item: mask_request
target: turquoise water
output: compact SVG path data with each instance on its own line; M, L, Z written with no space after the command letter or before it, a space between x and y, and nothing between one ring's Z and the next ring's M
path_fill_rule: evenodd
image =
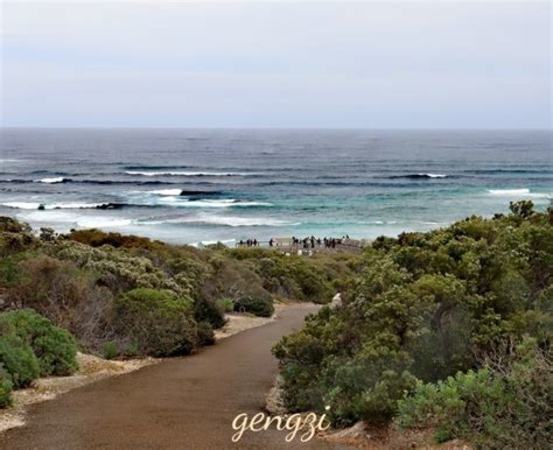
M397 131L265 130L87 129L2 129L0 152L0 214L15 216L36 226L52 226L60 231L93 227L148 236L173 242L190 243L290 236L349 236L359 238L373 238L380 235L396 235L402 231L434 229L471 214L487 216L506 211L511 200L532 199L538 208L545 209L553 192L553 156L551 131Z

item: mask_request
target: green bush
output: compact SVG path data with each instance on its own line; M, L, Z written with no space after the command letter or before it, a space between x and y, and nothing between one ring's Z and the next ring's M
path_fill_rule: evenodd
M75 263L54 258L43 253L38 253L23 259L19 264L20 280L7 291L6 300L12 308L29 308L48 318L56 325L71 332L81 343L85 348L95 344L104 337L112 307L113 295L105 286L100 286L98 282L98 275L94 272L78 268Z
M400 401L396 423L402 428L435 428L435 439L440 442L456 438L469 439L480 448L499 449L507 448L520 449L533 448L538 449L550 447L553 431L553 355L544 353L538 348L533 340L529 339L519 346L514 356L507 361L499 360L488 362L483 369L458 374L436 384L419 384L413 394Z
M342 281L347 280L352 274L350 263L355 259L354 257L346 258L336 256L318 255L311 257L293 255L287 256L277 253L261 249L236 249L228 252L234 257L240 260L249 262L261 279L266 290L275 295L287 298L318 303L327 303L337 291L342 288Z
M361 420L379 422L392 418L397 412L399 402L417 379L424 383L435 383L461 372L481 369L480 356L499 350L501 342L510 341L516 344L527 334L536 339L542 349L548 349L553 341L553 295L553 230L548 215L533 210L530 203L511 205L512 214L488 219L473 217L455 223L448 227L424 233L402 233L397 239L387 238L378 239L363 251L359 268L354 262L351 269L359 272L339 309L323 308L308 320L302 330L281 340L273 349L280 362L285 404L292 410L315 410L322 412L325 405L331 405L331 418L335 424L345 425ZM275 262L263 262L267 273L274 273Z
M234 310L238 312L246 312L251 313L258 316L265 317L271 317L274 312L274 307L272 303L272 299L268 298L257 297L249 296L244 296L235 301L234 306Z
M15 334L24 342L30 346L34 354L38 358L41 376L58 375L69 375L77 369L76 357L77 347L75 340L69 332L55 326L46 318L29 309L11 311L0 314L0 326L4 330Z
M198 345L197 325L193 318L192 302L189 298L178 297L171 291L146 288L139 288L130 291L119 297L115 303L115 311L114 324L116 331L130 342L135 343L140 354L158 356L168 356L188 354Z
M31 382L40 376L40 365L30 346L20 338L14 334L9 333L0 336L0 361L10 377L12 383L15 388L21 388L29 386Z
M119 352L118 348L116 343L112 341L107 341L109 342L105 342L102 348L102 354L105 359L110 360L118 356Z
M214 302L207 299L201 298L196 300L194 304L194 317L197 322L206 322L210 324L214 329L220 328L224 325L226 321L224 315L224 311L222 307Z
M15 258L12 256L7 256L9 257L0 258L0 285L6 286L10 286L15 284L21 279L21 275L20 271L18 267L19 258Z
M213 345L215 342L215 338L214 334L213 329L210 323L203 321L205 322L199 322L197 326L199 345Z
M0 256L3 257L16 253L21 252L32 247L36 242L35 236L31 233L31 229L28 224L21 223L14 219L9 217L0 217Z
M67 235L53 236L50 230L45 230L41 239L35 239L29 227L9 218L0 218L0 256L6 256L0 263L0 285L4 289L2 295L8 308L32 308L75 336L84 350L102 354L105 342L114 342L123 354L142 354L145 350L138 341L132 338L116 317L116 300L130 290L144 288L170 292L178 298L193 299L191 329L195 322L209 322L215 330L225 324L224 313L234 310L234 300L245 297L262 299L260 308L253 307L252 312L259 310L263 314L269 314L271 296L325 303L338 291L350 285L354 258L337 255L316 255L312 257L284 256L275 251L260 249L229 249L219 245L204 249L170 245L144 238L92 230L78 230Z
M216 301L216 304L223 312L228 313L234 311L234 300L230 298L221 298Z
M67 237L72 240L94 247L100 247L105 245L109 245L116 248L121 247L134 248L132 247L145 248L150 248L155 247L156 243L147 238L130 235L126 236L119 233L110 232L106 232L96 229L87 229L85 230L73 230Z
M11 379L10 375L0 366L0 408L4 408L12 404L12 399L11 394L13 385Z

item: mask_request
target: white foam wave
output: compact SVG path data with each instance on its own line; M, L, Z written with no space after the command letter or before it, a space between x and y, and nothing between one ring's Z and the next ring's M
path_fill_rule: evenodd
M488 193L495 196L515 197L538 198L552 198L553 194L541 193L532 192L527 188L522 188L518 189L492 189L488 190Z
M49 178L45 178L37 180L36 181L36 182L43 183L51 184L62 183L65 181L67 181L67 179L63 177L51 177Z
M184 217L162 220L142 221L141 224L149 225L172 224L182 224L215 225L234 227L259 226L276 226L299 225L299 223L292 223L281 220L264 217L250 217L228 216L219 216L207 214L198 214L200 215L189 217Z
M38 210L42 206L45 210L68 209L93 209L98 208L104 204L100 203L60 203L46 204L35 202L7 202L0 204L3 206L16 209L31 210Z
M419 173L418 175L422 176L426 176L430 178L446 178L447 176L446 174L442 174L426 173Z
M40 204L41 203L25 202L5 202L7 203L2 203L2 206L16 209L35 210L39 208Z
M273 206L273 204L268 202L248 201L238 201L233 204L233 206L243 207L252 206Z
M493 195L516 195L529 194L530 190L526 188L522 188L524 189L492 189L488 190L489 193Z
M233 227L250 226L280 226L291 225L291 224L283 220L260 217L249 217L225 216L221 217L215 216L205 216L200 220L204 223L229 226Z
M186 207L195 207L200 208L204 207L213 208L224 208L232 206L235 201L237 200L233 199L203 200L195 200L191 201L187 199L180 197L168 196L161 199L160 198L160 202L173 205L173 206Z
M65 210L48 210L46 211L41 211L23 212L17 215L21 219L32 222L55 223L68 228L118 228L132 225L134 223L131 219L94 215L87 216Z
M180 196L183 190L179 189L163 189L161 190L157 190L149 191L153 194L164 196Z
M77 226L84 228L117 228L122 227L129 226L134 222L129 219L119 218L117 219L105 217L82 217L77 219Z
M252 201L242 201L234 199L217 199L193 200L183 199L182 197L168 196L159 200L163 203L179 207L202 208L220 208L239 207L262 206L272 206L272 203Z

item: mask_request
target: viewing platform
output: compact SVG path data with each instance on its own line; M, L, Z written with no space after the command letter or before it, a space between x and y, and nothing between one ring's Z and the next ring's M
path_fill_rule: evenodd
M235 248L253 248L257 247L261 248L272 249L291 254L301 254L306 255L323 252L338 252L342 251L351 252L361 252L365 246L369 245L369 240L364 240L352 239L348 237L344 238L311 238L296 239L292 237L277 237L267 241L249 240L242 240L235 243Z

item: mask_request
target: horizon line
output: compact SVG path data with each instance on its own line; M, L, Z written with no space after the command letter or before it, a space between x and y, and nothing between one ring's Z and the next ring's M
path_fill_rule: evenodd
M130 130L134 129L153 130L213 130L230 131L234 130L241 131L332 131L553 131L553 126L547 127L459 127L452 128L448 127L440 127L436 128L426 127L315 127L253 126L249 127L245 126L141 126L131 125L125 126L85 125L51 126L29 125L0 125L1 130L17 129L72 130L87 130Z

